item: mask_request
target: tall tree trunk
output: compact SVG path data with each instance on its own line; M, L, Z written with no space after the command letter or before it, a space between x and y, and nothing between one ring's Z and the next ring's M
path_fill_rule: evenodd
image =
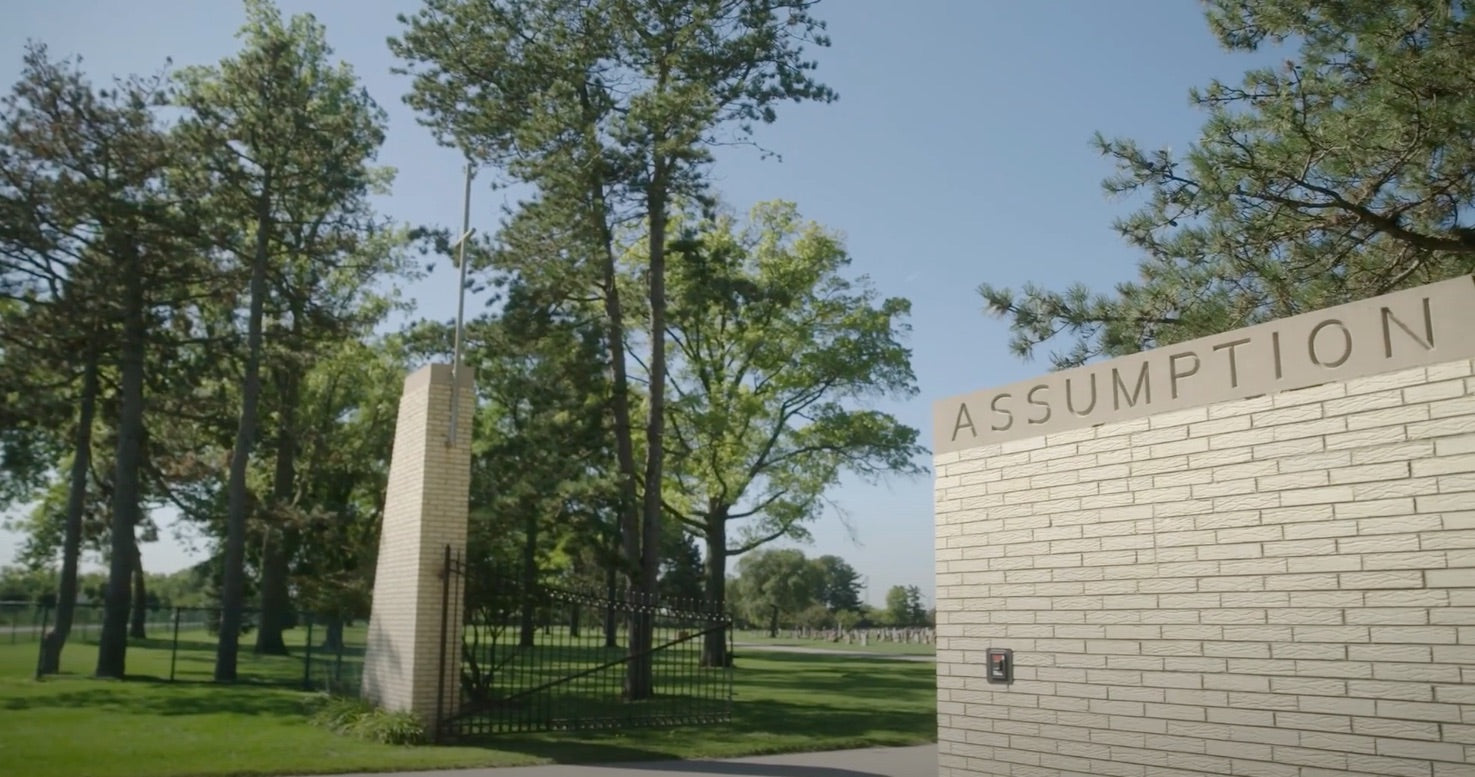
M130 589L135 527L141 522L141 462L144 427L144 408L146 341L146 318L144 281L135 248L130 248L135 254L134 262L122 274L122 334L118 352L120 394L110 539L110 562L96 672L97 677L121 679L125 676Z
M519 646L532 647L535 643L535 610L537 602L536 591L537 566L536 559L539 525L537 511L524 506L525 524L525 539L522 556L522 564L520 585L523 593L523 600L521 605Z
M631 592L640 587L641 535L638 480L639 476L634 453L634 430L629 397L630 393L626 360L624 315L619 288L613 231L610 227L603 150L597 134L599 110L594 104L586 86L580 85L579 90L580 103L584 116L585 146L590 172L588 182L591 206L588 211L591 233L598 243L601 268L601 282L606 321L606 344L609 349L611 369L611 412L613 417L617 465L620 473L619 538L622 543L625 571ZM612 607L606 625L607 643L614 644L612 638L617 629L612 622L614 612ZM612 582L609 591L615 593Z
M581 623L580 617L581 613L580 605L576 602L570 604L569 619L569 635L570 639L580 639Z
M276 450L271 517L266 530L260 586L260 615L254 651L259 654L287 655L284 633L289 623L291 602L288 585L289 561L288 545L292 529L285 517L291 505L295 491L296 449L296 421L299 383L297 373L288 367L278 371L275 376L281 405L277 427L278 443Z
M637 608L632 618L631 655L626 678L626 696L632 700L646 699L654 694L653 662L654 620L650 607L658 590L660 559L661 523L664 509L662 500L665 370L665 234L666 228L665 161L658 153L653 161L653 176L647 195L649 226L648 252L649 256L650 356L648 363L646 454L639 590L646 606Z
M704 593L708 605L720 613L725 609L726 563L727 559L726 510L710 514L706 520L705 534L706 554L704 565L705 579ZM705 635L701 662L703 666L716 667L728 666L730 662L727 647L725 630L711 631ZM712 624L705 624L710 628Z
M629 398L629 385L624 344L625 331L622 305L618 288L616 261L611 247L602 257L603 271L604 301L607 321L606 341L609 348L612 374L611 407L614 423L617 463L621 474L620 491L620 526L627 571L632 587L639 585L637 570L640 559L640 521L637 482L638 472L635 460L633 441L634 430Z
M64 529L62 566L58 588L58 597L54 627L44 637L38 665L38 675L54 674L60 672L60 657L73 623L78 592L78 572L83 518L86 502L88 477L91 464L92 430L99 386L98 344L90 339L84 356L83 377L69 486L68 500Z
M290 593L288 589L288 556L283 545L286 540L283 528L279 525L268 525L266 529L266 537L263 543L260 588L260 613L257 626L254 653L269 655L286 655L288 651L283 637L290 620Z
M147 619L148 607L146 573L143 566L141 548L135 533L133 545L132 592L131 620L129 631L129 637L135 639L147 639Z
M629 399L629 388L624 341L625 330L611 237L603 220L603 210L599 209L600 224L606 241L602 253L604 296L607 324L607 344L610 349L612 376L611 407L614 420L617 461L621 475L619 504L620 534L629 592L635 596L642 589L641 561L641 526L637 479L639 475L635 461L633 441L634 430ZM629 651L632 658L642 655L641 644L648 644L650 639L641 640L641 635L650 631L642 627L637 613L642 607L631 607ZM612 645L617 628L613 623L613 607L606 626L607 642ZM636 672L639 659L630 661L629 671ZM627 694L639 685L632 686L627 675ZM601 204L603 200L602 185L598 190Z
M771 609L769 631L769 638L774 639L778 637L780 609L775 604Z
M262 330L267 283L271 194L270 179L268 175L257 203L256 243L249 288L250 295L246 357L240 417L230 468L228 487L227 530L224 558L221 629L218 640L214 679L221 682L236 681L240 631L243 620L246 525L248 507L247 470L256 431L257 411L260 394L260 367L263 338Z

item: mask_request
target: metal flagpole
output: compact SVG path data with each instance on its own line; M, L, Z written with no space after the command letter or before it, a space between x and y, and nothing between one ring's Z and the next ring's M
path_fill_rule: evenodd
M465 170L465 187L463 201L463 230L457 241L457 263L459 267L457 312L454 336L450 416L450 425L446 443L448 447L453 447L456 443L459 420L459 395L463 340L465 291L467 271L466 255L466 246L474 231L470 227L470 200L474 169L472 163L468 159Z

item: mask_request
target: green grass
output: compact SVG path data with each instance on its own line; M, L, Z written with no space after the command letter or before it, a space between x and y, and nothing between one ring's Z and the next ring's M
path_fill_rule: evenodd
M826 649L840 652L873 653L884 655L935 655L935 646L931 644L871 641L868 645L863 645L859 642L851 643L812 639L808 640L783 637L770 639L765 632L739 632L735 638L736 642L763 645L801 647ZM735 649L737 653L742 654L743 648L741 644Z
M237 671L243 680L293 684L302 681L308 633L302 627L284 632L284 641L291 654L284 656L255 656L251 651L255 637L254 633L245 634L241 640L242 652ZM321 684L333 671L341 676L356 679L361 673L358 668L362 661L367 627L345 628L343 649L339 651L323 649L324 630L316 629L312 636L311 670L314 680ZM173 678L178 681L208 682L213 678L216 637L202 629L180 631L177 651L173 657ZM170 650L175 637L167 629L152 629L149 640L142 642L148 649L139 673L165 679L170 677ZM134 669L130 649L130 672Z
M168 676L168 641L129 647L129 672L141 678L120 683L85 678L97 656L93 644L69 644L62 665L72 673L40 682L32 681L36 644L0 645L0 777L163 777L324 773L731 756L924 743L935 738L935 674L930 664L820 656L739 651L735 680L734 721L724 726L563 735L508 735L489 738L477 746L396 747L340 736L307 724L306 693L258 684L216 686L203 682L169 683L156 679ZM257 658L248 649L242 655L242 674L263 679L301 671L300 657ZM213 657L201 638L188 650L192 676Z

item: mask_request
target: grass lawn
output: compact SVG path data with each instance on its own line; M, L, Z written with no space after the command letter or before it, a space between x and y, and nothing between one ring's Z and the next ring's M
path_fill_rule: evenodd
M150 678L168 677L168 642L129 647L129 669L141 678L116 683L85 678L97 656L93 644L70 644L63 657L63 668L79 673L36 682L32 678L36 644L0 645L0 777L179 777L194 775L300 774L674 758L719 757L855 747L918 744L935 739L935 674L931 664L807 655L738 651L733 723L723 726L564 735L503 735L472 746L406 748L373 744L334 735L306 724L302 693L285 688L247 685L217 686L202 682L169 683ZM277 674L271 660L301 667L299 658L255 660L246 649L242 656L242 674Z
M871 641L868 645L862 645L859 641L851 643L812 639L808 640L783 637L770 639L765 632L740 632L735 635L735 641L739 643L736 652L742 654L742 643L792 647L822 648L841 652L872 653L891 655L935 655L935 646L931 644Z

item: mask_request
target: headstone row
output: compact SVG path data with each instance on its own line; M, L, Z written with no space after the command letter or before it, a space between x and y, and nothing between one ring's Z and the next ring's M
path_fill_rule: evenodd
M880 643L935 644L935 630L931 628L880 628L858 629L825 629L798 628L790 630L789 638L799 640L813 640L837 643L867 645L873 642Z

